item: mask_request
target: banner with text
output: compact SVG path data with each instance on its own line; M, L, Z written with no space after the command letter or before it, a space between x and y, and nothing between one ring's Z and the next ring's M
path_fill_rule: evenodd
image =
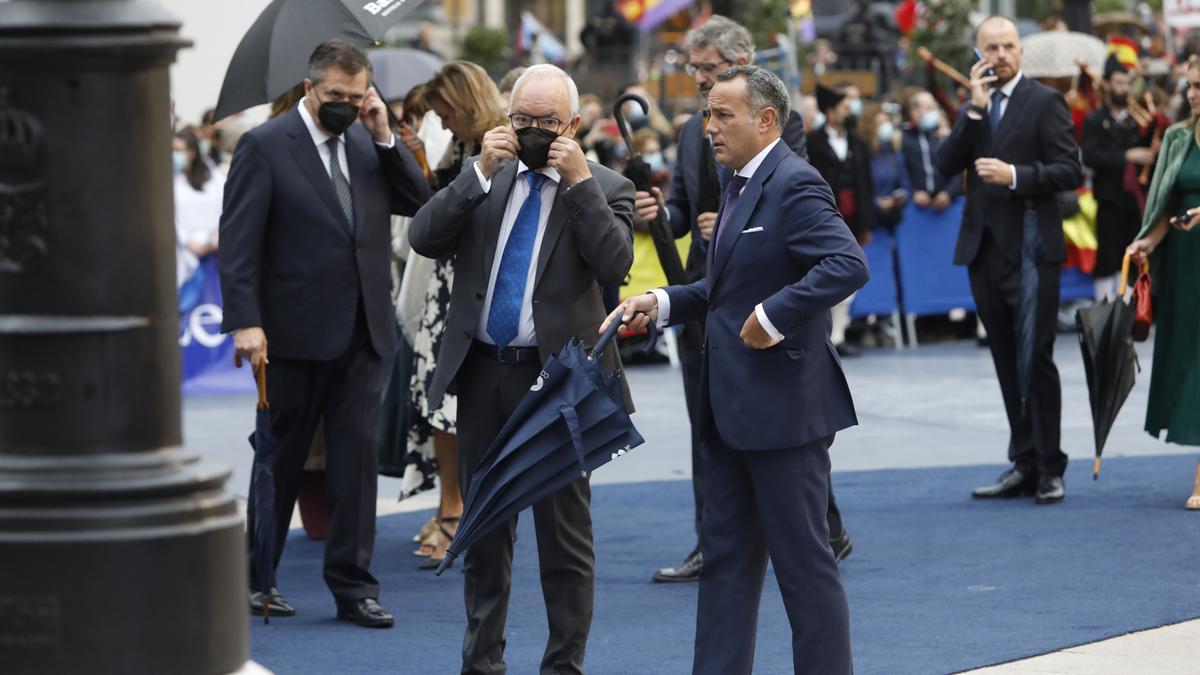
M183 393L205 395L255 393L255 383L249 368L237 369L233 365L234 346L232 338L220 332L223 314L217 255L209 255L202 259L195 272L179 289L180 307L179 343L182 351Z

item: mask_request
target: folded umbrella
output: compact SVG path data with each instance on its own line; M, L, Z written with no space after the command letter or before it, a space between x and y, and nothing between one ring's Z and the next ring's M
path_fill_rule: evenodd
M482 536L514 517L517 513L643 443L624 406L618 374L606 373L601 356L622 325L616 320L590 351L576 340L547 361L537 379L473 471L467 491L460 524L437 573L441 574L458 557ZM656 334L653 325L645 350L653 349Z
M1095 456L1093 478L1097 479L1104 444L1120 409L1134 385L1137 367L1137 359L1132 338L1134 315L1132 296L1126 294L1130 257L1126 255L1123 262L1120 289L1116 298L1102 301L1077 311L1076 320L1094 426Z
M269 622L269 598L271 589L275 586L275 560L277 520L274 466L277 448L277 442L271 431L271 420L266 387L266 368L265 364L256 369L258 396L255 431L248 439L254 452L248 503L254 517L254 532L251 554L257 588L262 594L264 624Z
M360 0L274 0L263 11L241 40L231 60L223 82L215 113L215 121L255 106L272 101L305 79L309 58L318 45L330 39L339 39L363 48L377 44L400 19L421 4L421 0L377 0L371 3Z
M1028 413L1028 400L1031 394L1033 365L1036 339L1036 324L1039 283L1037 264L1041 251L1041 239L1037 227L1037 217L1035 212L1028 210L1024 213L1021 249L1021 263L1019 277L1019 290L1017 314L1015 319L1018 379L1022 408L1021 412L1022 416Z

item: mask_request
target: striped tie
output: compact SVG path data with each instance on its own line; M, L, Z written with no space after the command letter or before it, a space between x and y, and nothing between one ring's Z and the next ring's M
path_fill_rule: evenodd
M353 200L349 184L340 167L338 148L339 139L333 138L327 142L330 152L329 168L331 177L339 203L345 216L352 229L355 225Z

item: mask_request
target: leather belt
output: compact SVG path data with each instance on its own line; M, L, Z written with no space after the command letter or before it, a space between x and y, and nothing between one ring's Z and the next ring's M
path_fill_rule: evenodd
M541 361L540 355L537 347L500 347L477 340L473 340L470 351L476 355L503 363L516 365L525 364L536 364L540 365Z

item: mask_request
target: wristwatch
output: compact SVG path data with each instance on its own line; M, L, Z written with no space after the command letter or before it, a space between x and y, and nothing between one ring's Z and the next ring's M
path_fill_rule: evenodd
M982 117L986 116L987 112L986 109L979 106L973 103L969 103L966 107L966 111L969 113L975 113Z

